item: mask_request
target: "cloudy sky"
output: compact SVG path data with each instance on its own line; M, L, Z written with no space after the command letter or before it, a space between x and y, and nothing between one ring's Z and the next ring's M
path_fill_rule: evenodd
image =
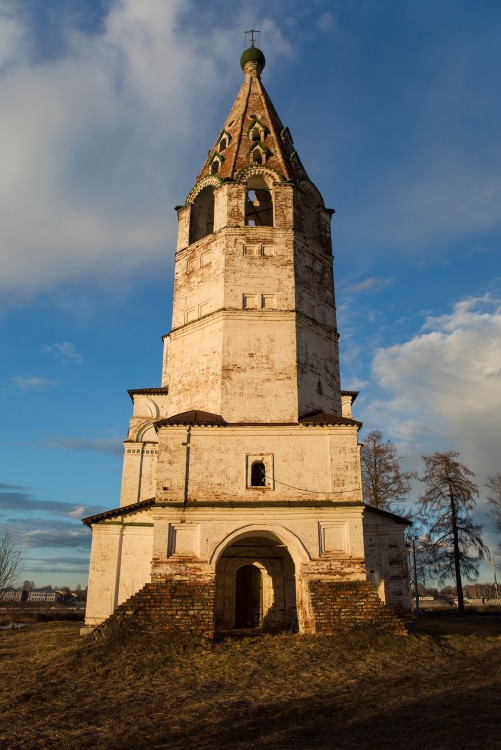
M0 525L11 530L24 547L25 577L43 584L86 584L90 536L78 518L118 505L122 447L131 411L127 388L155 386L160 383L161 335L169 330L176 224L175 205L184 202L243 80L239 62L246 29L258 28L267 63L262 79L312 178L336 213L333 224L336 284L344 387L362 391L355 407L366 432L377 428L397 443L407 465L420 468L420 454L456 449L482 486L477 518L486 521L484 480L500 468L501 366L501 100L499 96L501 6L488 0L309 0L230 1L163 0L0 0L0 391L2 420L0 494ZM496 541L487 526L487 542Z

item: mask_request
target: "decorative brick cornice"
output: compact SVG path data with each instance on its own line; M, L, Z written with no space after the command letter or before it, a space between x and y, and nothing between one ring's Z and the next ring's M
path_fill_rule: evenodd
M214 175L210 175L203 178L196 182L194 186L188 195L185 204L187 205L193 203L193 202L197 196L205 187L212 186L216 188L220 187L223 182L222 176Z

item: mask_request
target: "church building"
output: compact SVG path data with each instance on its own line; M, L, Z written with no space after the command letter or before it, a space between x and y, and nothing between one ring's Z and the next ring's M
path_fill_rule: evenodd
M130 389L133 412L125 444L120 507L83 519L93 530L86 623L88 631L110 618L130 620L139 627L190 632L207 636L236 629L290 630L305 633L331 633L366 623L402 633L401 618L410 615L407 556L404 537L407 520L363 504L358 436L361 425L351 414L357 392L341 390L331 240L331 214L300 160L288 127L284 127L262 83L265 55L253 45L240 58L245 80L185 204L177 207L178 229L171 333L165 334L161 386Z

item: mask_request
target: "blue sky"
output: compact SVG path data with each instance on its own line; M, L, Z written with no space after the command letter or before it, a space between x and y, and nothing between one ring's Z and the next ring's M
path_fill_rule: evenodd
M268 61L262 79L284 123L289 126L302 161L329 206L336 208L333 230L343 387L361 389L355 412L367 431L378 428L397 444L407 466L420 468L420 454L456 448L482 485L477 519L485 522L488 544L496 542L487 522L483 482L500 468L501 358L501 101L499 94L501 7L493 2L374 0L233 2L186 0L79 0L0 0L0 129L3 155L0 181L0 393L3 427L1 440L0 525L20 535L26 561L24 576L39 584L86 584L90 538L79 517L118 505L122 447L131 411L127 389L160 384L161 335L169 330L176 223L173 207L185 200L242 82L239 60L247 28L261 28L260 44ZM487 566L482 579L492 578Z

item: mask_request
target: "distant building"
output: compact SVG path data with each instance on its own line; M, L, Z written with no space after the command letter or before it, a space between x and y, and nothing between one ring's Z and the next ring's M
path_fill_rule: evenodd
M58 592L51 590L33 590L29 592L28 601L39 602L57 602L59 598Z
M21 601L23 592L21 589L4 589L0 591L0 601Z

